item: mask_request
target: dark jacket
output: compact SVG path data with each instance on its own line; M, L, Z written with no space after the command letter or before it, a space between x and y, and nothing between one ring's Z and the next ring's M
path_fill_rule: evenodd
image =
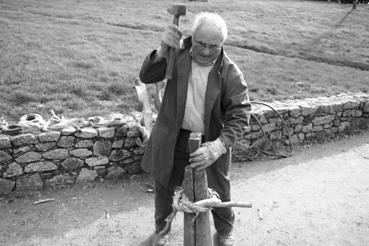
M234 143L242 137L243 133L243 128L248 125L249 115L251 108L247 92L247 86L240 69L230 60L222 48L222 50L213 67L209 74L205 98L205 141L212 141L219 137L228 148L232 147ZM174 152L177 137L183 121L191 63L190 46L191 48L191 36L184 41L184 48L179 51L177 59L175 63L172 79L168 81L158 116L146 148L141 165L145 171L152 173L156 181L164 185L168 183L173 166ZM152 57L156 51L154 51L147 56L142 66L140 73L140 78L145 84L155 83L163 80L165 75L166 62L164 58L154 64ZM220 165L228 171L230 163L228 163L230 158L220 157L211 167Z

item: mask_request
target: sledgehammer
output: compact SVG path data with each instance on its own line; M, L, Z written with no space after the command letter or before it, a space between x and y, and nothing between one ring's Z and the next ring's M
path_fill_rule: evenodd
M173 15L174 15L173 24L175 24L177 27L179 24L179 17L182 15L186 15L186 6L184 5L173 5L172 7L168 8L168 12ZM167 66L166 70L165 79L172 79L173 65L174 67L175 50L172 48L170 48L168 52L168 57Z

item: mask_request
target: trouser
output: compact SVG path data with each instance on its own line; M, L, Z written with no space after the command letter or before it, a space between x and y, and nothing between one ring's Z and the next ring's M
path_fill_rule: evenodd
M160 232L165 227L166 223L165 219L172 211L173 194L176 187L183 183L185 166L188 165L189 154L188 147L188 141L190 132L186 130L181 130L178 137L175 149L174 163L169 182L166 186L155 181L155 226L156 232ZM207 178L209 187L217 191L222 201L230 201L230 184L228 176L230 161L230 151L226 152L228 153L219 158L224 159L216 162L206 169ZM232 232L235 217L232 208L214 208L212 212L215 228L219 234L226 234Z

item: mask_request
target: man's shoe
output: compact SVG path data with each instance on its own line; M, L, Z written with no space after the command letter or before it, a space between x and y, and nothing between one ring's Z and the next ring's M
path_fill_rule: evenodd
M234 246L234 240L232 236L232 233L222 234L217 233L218 246Z

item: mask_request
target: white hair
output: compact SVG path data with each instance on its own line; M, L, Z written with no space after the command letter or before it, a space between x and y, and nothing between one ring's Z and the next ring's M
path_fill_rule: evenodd
M206 23L207 24L211 24L216 26L219 30L223 38L223 43L227 38L228 33L227 28L227 26L223 18L219 15L215 13L209 12L201 12L195 16L192 27L192 35L194 35L199 28Z

